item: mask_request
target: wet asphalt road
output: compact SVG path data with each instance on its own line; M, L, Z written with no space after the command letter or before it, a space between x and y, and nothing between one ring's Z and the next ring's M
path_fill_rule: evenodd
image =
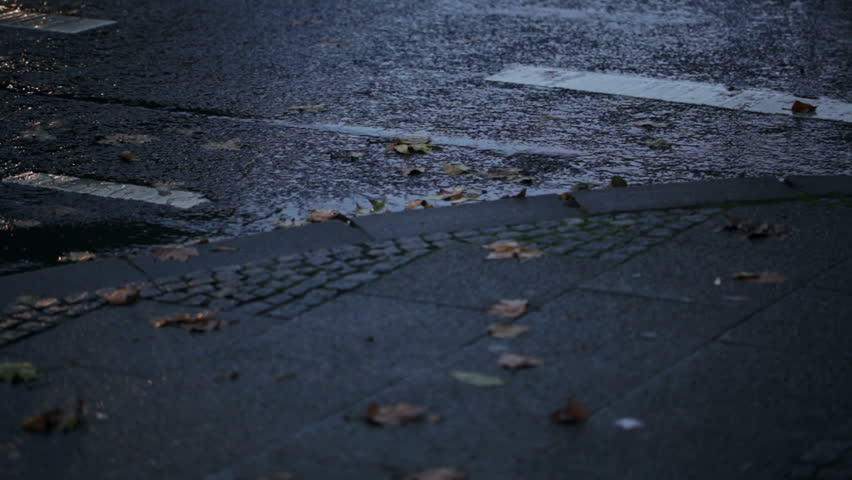
M328 1L218 0L169 2L150 0L102 0L93 2L23 1L15 4L31 11L59 12L118 21L115 25L70 36L0 27L0 103L5 121L0 126L0 177L35 171L200 192L211 202L188 210L0 184L0 273L41 265L70 250L91 250L107 255L199 236L220 237L269 230L277 219L305 216L313 207L350 211L368 198L387 197L393 210L401 210L404 202L455 185L478 190L486 200L519 191L521 186L475 175L448 176L439 167L461 162L475 169L519 167L534 178L531 193L564 192L580 181L603 187L616 174L635 184L764 175L852 173L852 127L847 123L743 112L617 96L487 82L483 79L514 63L720 83L737 88L766 88L808 97L825 96L852 103L852 3L845 1L544 1L540 0ZM386 139L402 133L452 137L454 143L429 154L409 157L385 150ZM98 140L117 133L150 135L147 143L103 144ZM669 125L650 129L629 124L648 117ZM653 149L642 143L657 137L673 143L670 149ZM425 168L424 174L407 178L397 170L411 165ZM325 112L300 112L291 106L324 104ZM34 139L24 134L39 126L49 135ZM131 150L137 158L128 163L117 156Z

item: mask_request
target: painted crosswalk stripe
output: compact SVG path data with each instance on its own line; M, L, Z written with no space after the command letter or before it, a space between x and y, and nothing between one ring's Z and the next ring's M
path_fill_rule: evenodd
M92 19L73 16L61 15L54 15L26 12L16 8L0 6L0 26L6 27L30 29L61 33L74 34L88 30L116 23L115 21L109 20Z
M682 80L660 79L633 75L589 72L530 66L513 66L489 77L487 81L557 88L596 93L618 95L681 103L692 104L759 113L792 115L791 106L798 100L817 106L816 112L800 115L808 118L852 122L852 104L829 98L810 99L798 98L794 95L765 89L730 89L723 85Z
M193 192L177 190L160 190L150 187L136 185L116 183L61 175L33 172L25 172L20 174L2 179L3 183L7 183L51 189L66 192L91 195L108 198L139 201L185 209L190 208L209 201L201 195Z

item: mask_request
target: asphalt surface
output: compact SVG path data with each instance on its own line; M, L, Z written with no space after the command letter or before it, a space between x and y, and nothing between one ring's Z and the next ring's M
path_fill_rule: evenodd
M523 64L721 83L737 88L766 88L800 95L852 101L852 6L847 2L599 2L417 1L374 2L186 1L21 2L15 5L31 10L110 19L117 24L71 36L0 27L0 99L6 120L0 128L0 177L35 171L196 191L212 201L187 211L1 185L0 272L37 267L70 250L92 250L102 255L125 254L136 248L204 235L216 238L270 230L277 219L303 217L314 207L350 211L370 198L385 197L393 210L401 210L405 202L459 184L492 199L521 190L519 185L473 175L447 176L439 166L459 162L481 171L496 166L520 168L534 178L530 193L563 192L581 181L604 187L614 174L636 184L766 175L852 173L852 129L846 123L750 113L632 98L485 82L485 78L509 65ZM451 140L431 154L408 157L386 150L387 139L401 134L423 134ZM98 141L115 134L150 135L147 143L106 145ZM661 129L631 126L629 122L647 117L669 124ZM408 178L397 171L402 166L424 166L426 173ZM653 149L642 143L658 137L673 143L670 149ZM291 106L324 104L325 112L301 112ZM26 134L38 126L49 135L34 139ZM137 155L131 163L117 158L125 150ZM27 219L42 222L38 227L15 227Z

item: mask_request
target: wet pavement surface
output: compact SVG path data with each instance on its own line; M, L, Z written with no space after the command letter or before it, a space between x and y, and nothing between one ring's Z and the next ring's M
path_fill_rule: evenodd
M199 192L211 202L185 210L0 184L0 273L40 265L60 251L87 249L103 255L126 254L146 245L181 241L201 235L217 238L271 230L275 220L304 217L313 208L336 208L348 213L371 198L386 197L392 210L401 210L405 202L456 185L476 191L484 200L518 192L523 186L473 174L448 176L441 165L460 162L479 172L494 167L517 167L533 178L529 193L564 192L583 181L602 188L617 174L633 185L740 176L852 173L852 128L848 123L734 111L626 97L486 82L485 78L511 65L521 64L719 83L735 88L767 88L798 95L852 101L852 7L846 2L541 2L478 1L316 2L241 1L172 2L118 0L69 5L63 12L118 21L115 25L70 36L0 27L0 100L6 121L0 127L0 178L32 171ZM442 148L427 155L405 156L386 149L389 138L406 134L430 135ZM56 13L68 2L16 2L23 9ZM422 176L403 176L399 167L424 167ZM634 127L630 122L651 118L666 126ZM671 142L670 148L652 148L644 143L657 138ZM324 111L299 111L292 106L320 104ZM62 243L54 231L87 241ZM109 230L115 220L127 224L127 230ZM132 161L118 158L125 151L136 155Z

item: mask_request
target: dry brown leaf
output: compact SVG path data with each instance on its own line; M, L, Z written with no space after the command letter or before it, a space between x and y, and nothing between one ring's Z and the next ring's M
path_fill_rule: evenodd
M779 284L785 282L786 278L781 274L777 272L736 272L731 274L732 278L739 280L744 280L750 283L761 284Z
M446 173L452 175L458 175L468 173L471 171L471 168L463 164L447 164L442 166L442 170Z
M408 167L404 168L399 168L400 173L401 173L406 176L411 176L418 175L424 173L425 170L423 168L415 167Z
M209 332L225 325L223 320L217 318L218 310L213 309L196 313L189 313L181 312L157 318L151 320L152 325L158 328L169 326L176 326L191 332Z
M493 251L485 259L500 259L517 258L524 261L544 255L544 251L537 249L522 246L518 242L511 240L502 240L483 246Z
M453 203L458 203L479 198L479 194L474 192L468 191L461 187L455 187L451 188L442 188L435 194L424 197L427 200L436 200L449 201Z
M222 252L234 252L238 250L237 248L224 245L215 245L211 247L212 252L213 251Z
M789 226L780 224L773 224L766 221L758 220L749 220L734 216L726 216L724 225L718 231L729 231L741 233L744 238L750 239L774 236L783 238L792 233L793 229Z
M508 339L515 338L529 331L530 327L526 326L497 323L493 323L487 329L489 334L494 337Z
M522 199L526 197L527 189L523 188L521 191L514 195L505 195L500 198L503 199L509 199L513 198L518 199Z
M550 421L557 424L568 423L580 423L584 422L588 419L589 415L588 411L585 406L575 401L571 401L564 407L555 411L550 414Z
M817 110L817 106L796 100L793 104L791 108L794 113L813 113Z
M39 299L33 303L33 306L38 309L43 309L58 305L60 303L58 298L52 297L45 298Z
M405 205L405 210L409 210L414 209L420 206L424 208L432 208L432 205L427 202L426 200L422 199L418 199L407 202Z
M490 305L485 307L484 310L488 313L496 315L502 318L514 319L526 313L528 305L528 299L502 299L496 304Z
M153 254L156 259L160 261L171 261L186 262L191 257L199 255L199 250L193 247L179 245L177 246L168 246L160 247L154 250Z
M319 223L334 220L342 221L347 223L351 221L347 216L336 210L328 209L316 209L312 211L306 221L313 223Z
M454 467L441 467L439 468L434 468L415 473L405 474L400 476L396 476L393 480L466 480L468 477L463 471Z
M421 421L427 410L423 407L407 403L400 403L390 406L381 406L376 403L371 403L367 408L364 417L368 422L378 425L391 426L398 426Z
M140 298L141 289L135 285L131 284L108 292L102 295L103 300L112 305L127 305L135 303Z
M56 408L45 411L30 417L24 418L22 422L22 427L27 431L42 433L51 431L57 428L65 432L71 431L75 429L81 424L84 407L84 402L80 399L72 411L67 411L61 408Z
M498 359L498 365L509 370L516 370L535 367L540 365L544 362L536 358L512 353L502 353Z
M133 152L127 151L123 151L125 152L121 152L118 156L121 160L130 162L134 160L138 157Z
M94 253L86 251L72 251L65 255L58 257L58 261L61 263L80 262L90 261L95 259L96 255Z

